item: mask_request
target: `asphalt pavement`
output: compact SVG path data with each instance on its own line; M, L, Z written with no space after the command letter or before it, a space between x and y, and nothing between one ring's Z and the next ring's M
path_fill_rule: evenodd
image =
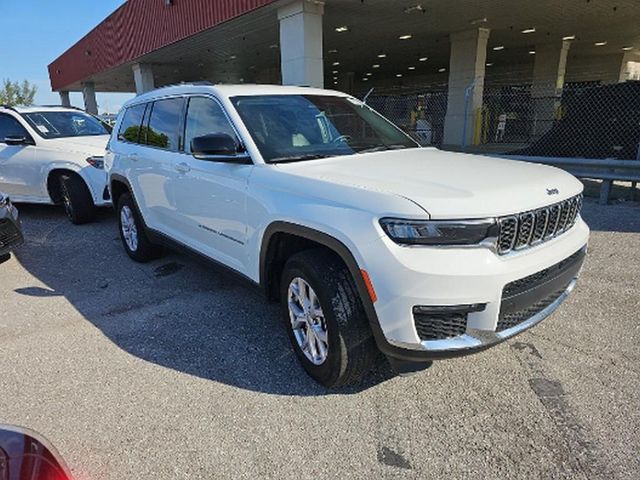
M71 226L57 207L20 206L27 242L8 263L0 265L0 422L30 427L45 435L60 451L78 480L126 479L239 478L410 478L501 478L639 479L640 467L640 203L602 207L588 199L583 215L593 230L588 257L576 291L554 315L529 332L485 352L460 359L437 362L432 368L411 377L397 377L383 364L363 386L335 391L325 390L306 377L290 349L277 305L268 304L255 290L203 262L175 252L146 265L132 263L122 249L112 212L104 210L95 224Z

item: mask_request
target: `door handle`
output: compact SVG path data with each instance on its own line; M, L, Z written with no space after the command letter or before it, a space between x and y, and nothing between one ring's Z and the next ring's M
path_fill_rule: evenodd
M180 173L186 173L190 171L191 169L190 167L187 163L183 162L182 162L175 165L175 170Z
M129 154L128 156L129 160L134 161L132 162L137 162L139 160L139 156L136 154Z

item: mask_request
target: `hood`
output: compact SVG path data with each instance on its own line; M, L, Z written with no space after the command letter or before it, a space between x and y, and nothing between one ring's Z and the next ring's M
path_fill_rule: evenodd
M111 135L92 135L90 136L83 136L59 138L47 140L47 146L52 147L56 149L81 153L85 153L89 155L104 155L107 143Z
M433 148L414 149L379 152L292 163L277 164L279 168L291 174L319 179L363 189L389 193L404 197L419 205L435 219L452 218L475 218L501 216L526 211L555 203L582 192L582 184L574 177L563 170L543 165L476 155L441 151Z

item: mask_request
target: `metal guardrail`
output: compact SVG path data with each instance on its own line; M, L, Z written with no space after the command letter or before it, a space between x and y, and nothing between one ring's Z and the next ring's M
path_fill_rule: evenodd
M544 157L517 155L497 155L498 157L507 159L524 161L561 167L578 178L585 178L602 180L602 185L600 189L599 204L607 204L609 200L613 181L629 181L635 188L636 182L640 182L640 160L597 159L581 158L555 157Z

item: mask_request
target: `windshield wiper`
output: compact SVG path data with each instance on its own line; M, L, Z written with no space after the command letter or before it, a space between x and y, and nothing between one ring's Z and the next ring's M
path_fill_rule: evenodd
M367 148L362 150L358 150L357 153L370 153L374 152L390 150L394 150L408 148L406 145L400 144L395 144L391 145L380 145L373 147Z
M306 155L300 155L277 157L269 160L269 163L282 163L302 161L309 160L327 158L334 155L322 154L308 154Z

